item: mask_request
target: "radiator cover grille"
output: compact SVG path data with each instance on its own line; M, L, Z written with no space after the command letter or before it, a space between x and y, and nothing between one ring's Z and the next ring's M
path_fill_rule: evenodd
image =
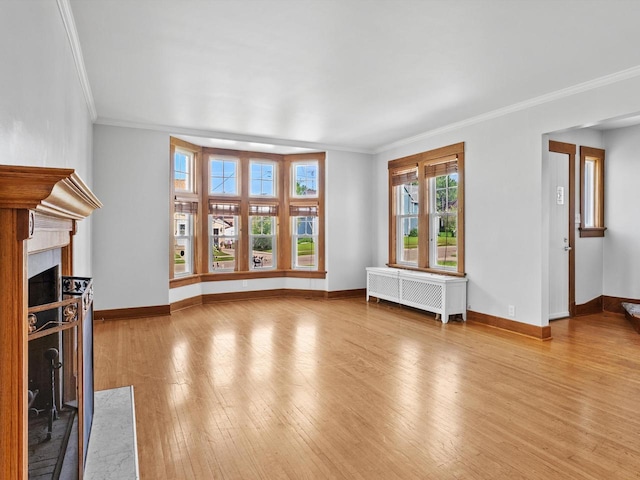
M402 300L412 304L439 309L443 309L443 289L441 285L434 284L404 279L402 281Z
M399 296L399 279L396 277L391 277L383 275L369 274L369 293L374 296L380 296L398 298Z

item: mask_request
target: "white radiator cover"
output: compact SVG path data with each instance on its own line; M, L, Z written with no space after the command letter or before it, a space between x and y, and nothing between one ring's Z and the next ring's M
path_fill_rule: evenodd
M466 278L383 267L367 267L367 302L370 296L398 303L438 314L440 314L443 323L447 323L450 315L461 314L464 321L466 321Z

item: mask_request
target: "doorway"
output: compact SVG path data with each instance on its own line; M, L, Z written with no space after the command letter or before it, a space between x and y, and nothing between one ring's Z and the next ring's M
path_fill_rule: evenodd
M549 320L575 316L575 231L572 227L575 216L575 196L574 192L575 176L575 163L576 145L549 140L549 173L550 191L553 197L550 203L548 215L549 221Z

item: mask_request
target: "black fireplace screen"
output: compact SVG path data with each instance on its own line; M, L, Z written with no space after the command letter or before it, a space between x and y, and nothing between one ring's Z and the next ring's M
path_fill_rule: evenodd
M91 278L81 277L62 277L61 282L44 278L39 275L30 279L30 306L28 310L29 348L29 389L28 393L29 411L29 477L48 478L77 478L80 470L78 458L86 458L86 454L93 416L93 346L92 309L93 290ZM34 298L48 303L33 305ZM50 289L41 293L40 289Z

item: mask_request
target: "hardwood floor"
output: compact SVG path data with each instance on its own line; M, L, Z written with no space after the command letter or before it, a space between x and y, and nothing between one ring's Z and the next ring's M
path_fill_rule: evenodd
M97 390L134 384L141 479L281 479L640 479L640 337L622 315L602 314L552 322L553 340L544 342L479 325L454 322L445 325L426 314L387 304L368 304L362 299L264 299L205 305L176 312L170 317L100 322L95 326L95 365Z

